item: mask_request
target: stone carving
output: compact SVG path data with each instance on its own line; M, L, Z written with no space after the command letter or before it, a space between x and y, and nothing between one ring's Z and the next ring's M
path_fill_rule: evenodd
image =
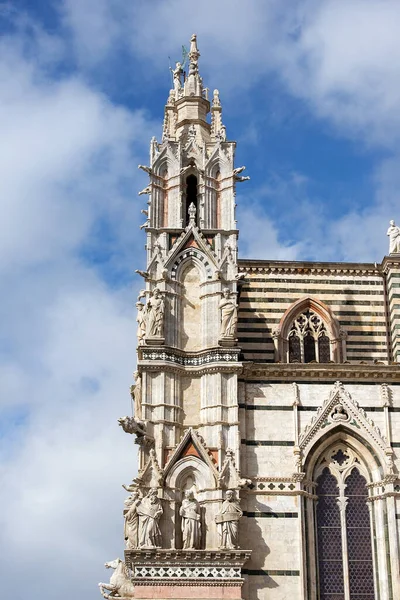
M151 194L151 186L149 185L144 188L144 189L139 192L138 193L139 197L141 195L146 195Z
M124 503L126 508L124 530L124 537L127 549L138 548L139 516L137 512L137 507L141 501L141 497L138 490L134 490Z
M109 583L99 583L100 592L105 599L113 598L121 598L125 599L134 597L134 586L130 579L128 570L125 564L121 559L117 558L117 559L105 563L105 567L114 569L114 572L111 577ZM108 595L105 591L111 592Z
M221 106L220 98L219 95L219 91L218 89L214 89L213 94L213 99L212 103L213 107L220 106Z
M223 290L223 296L219 304L219 307L221 311L221 320L220 337L223 338L227 337L234 338L236 334L237 318L237 304L231 296L231 291L227 288Z
M146 433L146 424L142 421L138 421L132 417L125 416L118 419L118 424L121 426L125 433L133 434L136 435L135 442L141 445L145 445L150 446L154 445L154 438Z
M134 375L135 384L131 385L130 391L134 406L134 415L137 422L142 423L142 404L141 406L142 398L142 383L141 374L137 371L135 371L133 377Z
M163 513L163 509L160 501L158 497L156 488L152 488L138 505L136 509L137 513L139 516L139 548L161 548L161 532L159 526L159 522L160 518Z
M249 479L241 478L240 474L236 466L235 460L234 453L232 449L227 449L225 457L220 473L218 477L218 486L226 489L229 488L243 488L251 484L251 480Z
M146 333L147 337L162 337L164 321L164 301L159 289L155 288L146 305Z
M200 506L198 502L194 497L193 491L187 489L180 509L180 515L182 518L182 527L183 549L199 549L201 542L201 523Z
M238 501L236 499L234 490L228 490L221 508L221 512L215 517L220 537L220 549L234 549L239 548L238 537L238 523L243 514Z
M189 205L188 209L189 219L189 225L195 225L196 209L196 207L193 202Z
M182 65L180 62L176 62L175 69L170 68L173 78L174 91L175 95L175 99L178 99L180 92L182 88L181 79L181 77L183 73Z
M387 235L389 236L389 254L400 253L400 228L395 225L395 221L391 219L390 225L387 231Z
M338 404L334 409L332 413L331 414L331 419L334 421L347 421L349 420L349 416L346 412L344 408L341 404Z
M144 305L140 302L137 302L136 305L138 312L136 320L138 325L137 330L137 337L139 346L144 345L145 341L146 329L146 313L144 309Z
M243 167L234 168L233 170L233 174L234 176L238 175L246 169L246 166L241 166Z

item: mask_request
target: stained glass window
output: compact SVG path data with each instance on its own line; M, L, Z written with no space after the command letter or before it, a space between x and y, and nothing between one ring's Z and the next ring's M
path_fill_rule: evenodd
M317 515L317 535L318 555L320 600L344 600L344 585L341 528L341 523L339 510L337 502L339 491L335 477L334 477L326 466L318 480L317 493L318 499L316 515Z
M360 460L351 449L340 443L328 451L319 462L316 493L318 497L316 509L317 557L319 583L319 600L343 600L348 597L352 600L375 600L370 519L367 501L368 497L367 481L360 471L361 467Z
M318 359L320 363L325 363L330 361L330 341L328 337L325 333L323 333L319 336L318 341Z
M293 363L297 362L301 362L301 356L300 339L294 332L289 338L289 362Z
M346 487L345 494L347 498L346 519L348 554L349 574L350 594L351 600L373 600L374 596L373 566L372 555L370 521L369 510L367 504L367 491L365 478L359 473L358 469L354 468L346 480Z

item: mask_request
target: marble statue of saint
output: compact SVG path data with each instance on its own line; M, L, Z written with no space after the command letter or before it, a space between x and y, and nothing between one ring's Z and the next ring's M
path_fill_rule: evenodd
M235 301L231 296L230 290L227 288L223 290L223 296L219 304L219 307L221 311L221 318L220 337L235 337L236 332L237 320L237 305Z
M174 70L171 66L170 68L173 76L173 82L175 95L175 99L178 99L179 93L182 87L181 80L181 76L183 72L182 65L180 62L177 62Z
M141 406L142 398L142 385L141 374L136 370L133 375L134 376L135 384L131 386L130 391L131 395L134 405L134 416L136 421L142 422L142 404Z
M193 225L195 224L196 211L196 207L193 202L191 202L188 208L189 220L190 224Z
M159 289L155 288L146 305L146 331L147 337L161 337L163 332L164 310L164 301Z
M225 500L222 505L220 513L216 515L216 521L220 537L220 549L234 549L239 547L238 542L238 523L243 514L239 504L235 497L235 492L232 490L227 490L225 497Z
M157 489L152 488L139 504L136 509L139 516L139 548L161 548L161 532L159 526L159 521L163 511L160 500L157 495Z
M139 492L136 489L125 501L125 505L127 509L125 516L124 533L124 538L126 542L126 547L130 549L138 547L138 543L139 521L139 516L137 512L137 507L141 501L141 497Z
M389 244L389 254L400 253L400 227L396 226L394 220L390 220L390 225L388 229L387 234L389 237L390 246Z
M201 523L200 506L198 502L194 497L193 491L187 489L180 509L180 515L182 518L182 527L183 549L199 549L201 542Z
M138 312L136 320L138 325L137 332L138 344L142 346L145 342L144 338L146 334L146 314L144 310L144 306L141 302L137 302L136 305Z

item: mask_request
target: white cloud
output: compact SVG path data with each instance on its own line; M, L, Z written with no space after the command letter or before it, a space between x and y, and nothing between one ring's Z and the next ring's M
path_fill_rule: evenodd
M109 286L101 264L116 261L126 277L130 271L133 252L139 253L144 241L136 233L140 217L139 206L135 206L132 194L140 185L136 165L144 160L142 155L154 126L141 112L132 113L115 105L77 76L50 79L47 58L41 54L26 58L23 39L0 47L0 125L2 129L2 149L0 153L0 179L2 183L0 234L0 275L3 283L0 313L0 409L2 418L0 546L7 549L2 558L2 595L15 595L23 558L23 584L30 597L47 599L77 597L98 598L97 581L104 577L103 563L122 553L122 482L129 482L136 472L136 451L132 440L117 425L116 419L130 409L129 387L135 360L134 292L129 285ZM112 254L104 256L109 246L103 238L112 239Z

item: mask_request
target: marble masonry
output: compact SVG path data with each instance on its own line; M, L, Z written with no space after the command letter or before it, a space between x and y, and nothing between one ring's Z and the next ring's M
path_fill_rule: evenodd
M126 489L121 526L121 556L104 564L111 572L110 582L99 584L102 597L123 599L398 600L400 596L399 568L400 489L400 230L392 220L387 231L389 250L381 263L294 262L237 258L236 186L246 181L245 166L235 167L235 142L228 139L218 90L210 94L199 73L196 35L192 35L187 66L178 62L172 70L173 86L167 100L161 141L151 140L149 166L139 165L149 176L149 184L140 193L146 200L144 229L148 262L137 272L144 280L137 302L137 365L131 390L134 415L119 418L119 426L138 444L139 472Z

